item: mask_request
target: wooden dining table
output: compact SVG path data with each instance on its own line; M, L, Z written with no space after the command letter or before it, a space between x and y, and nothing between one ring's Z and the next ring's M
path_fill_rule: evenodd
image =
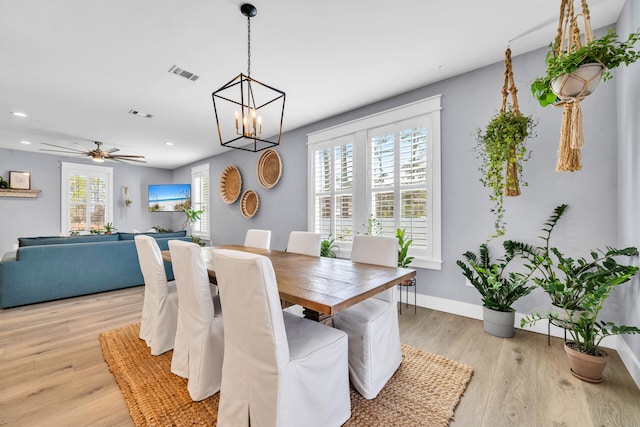
M407 281L417 274L413 269L390 267L355 262L345 259L308 256L289 252L256 248L234 245L224 245L202 248L204 258L211 283L215 283L215 269L212 258L212 251L219 249L229 249L263 255L271 260L277 280L280 299L286 304L303 306L305 317L316 321L325 322L341 311L380 292ZM171 262L170 251L162 251L163 261Z

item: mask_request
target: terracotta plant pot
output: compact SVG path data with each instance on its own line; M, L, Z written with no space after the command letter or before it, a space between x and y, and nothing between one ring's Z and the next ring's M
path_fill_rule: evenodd
M593 383L598 383L602 382L602 373L608 361L609 356L604 350L597 350L603 355L599 356L592 356L573 349L571 346L574 342L567 342L564 347L568 357L571 369L571 373L578 378L585 381Z
M514 331L515 311L507 312L496 311L483 306L483 325L485 332L495 336L509 338L514 335Z
M577 98L583 98L593 93L600 82L605 67L599 63L582 64L580 67L570 74L564 74L554 79L551 83L551 89L560 99L567 100Z

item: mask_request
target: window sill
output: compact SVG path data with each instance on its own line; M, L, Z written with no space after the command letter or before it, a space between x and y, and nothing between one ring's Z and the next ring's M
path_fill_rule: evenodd
M425 257L415 257L407 268L413 269L418 268L436 270L442 270L442 260L433 259L429 259ZM335 251L337 258L347 259L351 259L351 251L347 249L341 249Z

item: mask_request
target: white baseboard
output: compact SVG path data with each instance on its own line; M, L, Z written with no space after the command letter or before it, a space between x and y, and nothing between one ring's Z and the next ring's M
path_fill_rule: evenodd
M416 296L417 306L475 319L482 320L482 306L473 304L419 294ZM639 389L640 387L640 362L624 340L617 336L609 336L602 341L601 346L603 347L617 350L625 366L634 380ZM544 321L539 322L530 327L520 328L520 320L526 315L521 313L516 313L516 327L522 329L547 335L548 331L548 324ZM550 329L550 335L555 337L564 338L564 329L553 326ZM407 296L406 293L402 297L405 302Z
M617 351L627 369L634 380L639 389L640 387L640 362L637 357L633 352L626 342L621 337L616 337L618 342Z

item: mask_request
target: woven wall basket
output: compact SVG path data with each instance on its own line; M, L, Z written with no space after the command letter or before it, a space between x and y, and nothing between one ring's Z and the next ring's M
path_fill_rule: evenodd
M254 190L248 189L242 195L240 204L241 206L241 213L245 218L249 218L253 217L258 210L259 206L259 198L257 194Z
M242 182L241 174L235 165L229 164L231 165L226 166L221 175L220 182L220 194L223 201L228 204L234 203L238 198L241 192Z
M267 149L260 155L257 165L257 175L259 183L263 188L269 189L276 185L280 178L282 173L282 163L279 154L273 149Z

